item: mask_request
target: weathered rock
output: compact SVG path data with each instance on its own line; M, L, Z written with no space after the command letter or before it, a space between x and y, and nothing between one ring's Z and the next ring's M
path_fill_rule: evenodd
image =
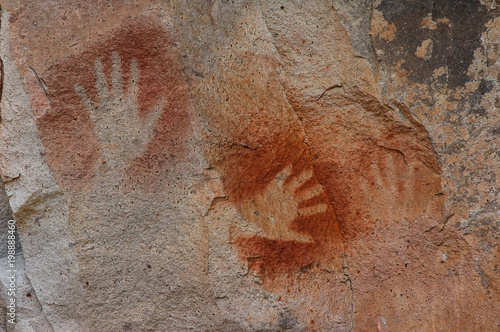
M2 4L1 53L3 72L0 136L0 169L21 241L19 281L19 310L17 330L24 331L381 331L488 331L500 328L499 169L499 19L495 4L476 1L306 1L128 1L9 1Z

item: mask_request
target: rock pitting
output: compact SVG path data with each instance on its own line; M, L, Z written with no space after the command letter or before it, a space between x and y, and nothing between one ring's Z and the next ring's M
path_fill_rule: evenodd
M494 331L500 329L499 126L499 22L497 4L491 1L270 1L131 1L123 4L110 0L82 2L74 0L43 1L9 0L1 4L0 53L2 64L0 143L0 171L5 189L0 190L2 261L7 266L8 221L16 220L16 324L9 322L8 268L0 272L0 331Z

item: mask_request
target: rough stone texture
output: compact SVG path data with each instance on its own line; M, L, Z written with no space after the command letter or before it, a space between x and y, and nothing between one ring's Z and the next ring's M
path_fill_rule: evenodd
M220 1L141 1L11 0L2 2L0 57L3 62L0 135L0 171L6 189L0 204L3 226L11 208L19 231L19 321L16 327L0 322L0 330L15 331L489 331L500 330L500 249L499 174L500 101L499 12L494 1L320 1ZM5 287L1 284L0 300L5 309Z

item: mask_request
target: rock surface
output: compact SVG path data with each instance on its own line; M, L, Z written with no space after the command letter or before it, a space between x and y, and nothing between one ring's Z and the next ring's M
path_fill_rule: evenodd
M6 0L1 4L0 55L2 70L0 141L0 172L6 190L0 190L1 240L4 247L6 222L14 217L17 225L17 325L0 320L0 331L490 331L500 330L500 85L500 11L495 1L395 1L391 0L155 1ZM0 314L7 310L6 276L1 270Z

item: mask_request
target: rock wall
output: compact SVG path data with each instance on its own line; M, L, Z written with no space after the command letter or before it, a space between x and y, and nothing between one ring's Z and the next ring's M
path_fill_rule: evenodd
M500 12L494 0L409 0L215 1L7 0L1 4L0 51L2 70L0 141L0 171L5 188L0 191L2 246L6 247L8 220L15 219L17 227L16 325L1 320L1 331L500 331L500 153ZM0 294L2 318L8 311L7 269L3 269ZM7 263L5 248L0 248L3 263Z

